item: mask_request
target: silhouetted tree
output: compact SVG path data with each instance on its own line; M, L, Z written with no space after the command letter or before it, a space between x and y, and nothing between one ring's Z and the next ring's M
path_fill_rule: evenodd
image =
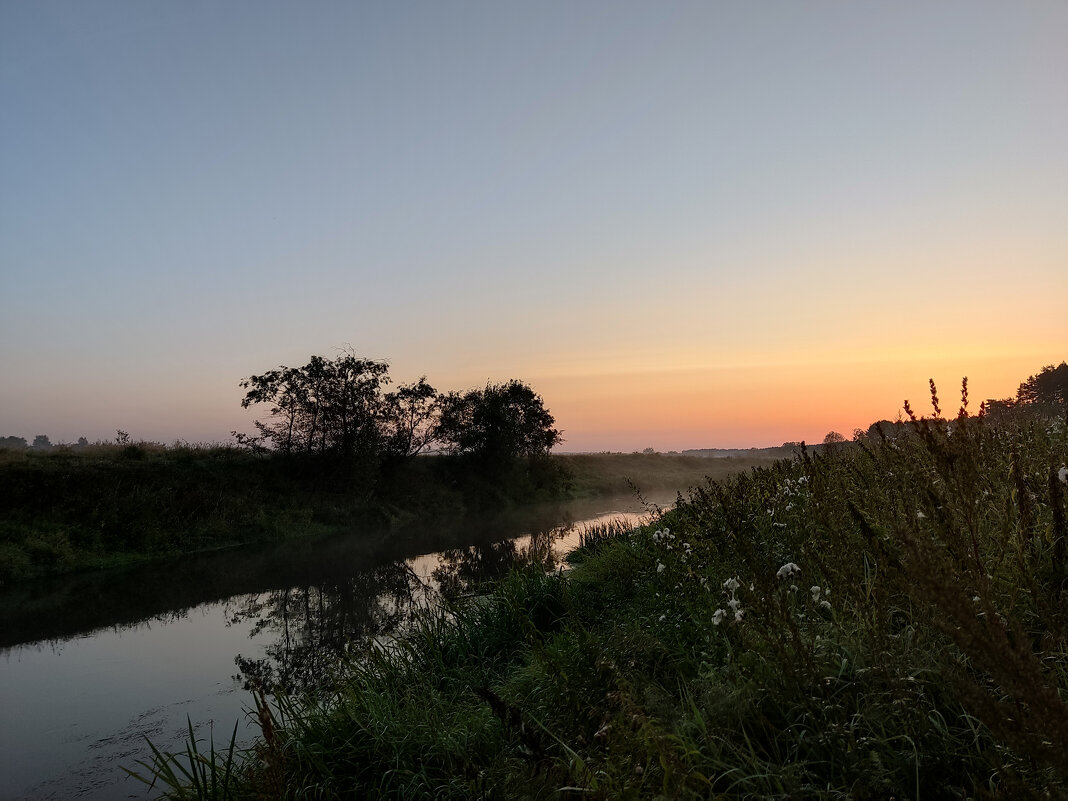
M531 388L522 382L514 379L506 383L488 385L483 389L449 393L441 399L440 421L437 432L438 438L451 452L473 456L485 465L498 465L522 457L546 456L552 447L562 441L553 417L545 407L542 398Z
M381 389L389 382L387 363L357 357L350 349L331 360L313 355L305 366L297 368L282 366L261 375L254 375L241 381L240 386L248 391L240 404L245 408L262 403L270 406L269 421L254 421L260 433L259 441L281 451L331 452L347 456L378 453L382 436L380 426L385 410ZM238 438L244 444L253 444L255 440Z
M835 451L840 445L846 441L845 436L834 430L828 432L823 439L823 445L825 452L829 453Z
M424 375L415 383L400 386L385 396L382 417L382 426L384 450L387 455L402 459L409 458L422 452L435 440L440 402L440 397L436 390L428 384Z
M34 439L32 446L34 449L43 450L50 450L53 446L48 436L43 434L37 434Z
M0 449L5 449L20 450L28 447L26 439L18 436L7 436L3 437L0 437Z
M1068 418L1068 363L1062 362L1059 366L1047 365L1037 375L1033 375L1020 384L1015 398L993 399L986 400L983 405L986 416L991 420L998 421L1020 418L1046 417L1051 414Z
M1033 375L1019 385L1017 396L1017 403L1024 404L1030 404L1034 403L1064 405L1068 399L1068 362L1062 362L1059 366L1047 365L1037 375Z

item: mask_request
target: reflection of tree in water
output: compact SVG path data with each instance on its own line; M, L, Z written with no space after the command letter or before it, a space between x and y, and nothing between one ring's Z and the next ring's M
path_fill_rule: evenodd
M440 555L440 565L433 571L432 575L443 598L453 600L471 594L477 594L485 585L506 575L511 568L523 565L537 564L547 571L555 569L557 562L553 549L554 542L561 534L559 528L533 534L526 545L520 545L521 540L507 540L484 545L478 545L444 551Z
M230 625L251 622L250 638L271 630L278 635L265 649L263 658L250 658L238 655L235 660L246 688L282 688L288 691L311 691L323 686L339 658L364 646L369 639L396 631L427 603L430 590L405 561L397 561L360 572L341 582L316 586L308 585L246 597L237 609L229 611Z
M451 600L479 591L486 583L505 575L512 567L535 563L548 572L558 565L552 546L561 533L559 528L531 535L529 541L509 540L442 552L428 582L421 579L406 560L391 562L335 582L302 586L247 596L227 611L230 625L251 623L250 637L272 632L275 636L259 659L239 655L234 659L245 688L281 688L289 692L315 691L329 682L334 666L347 655L359 653L372 639L396 634L410 624L418 612L438 599Z

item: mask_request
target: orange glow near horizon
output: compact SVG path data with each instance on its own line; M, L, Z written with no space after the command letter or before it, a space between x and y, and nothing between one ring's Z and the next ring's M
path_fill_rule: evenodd
M723 368L671 370L539 378L535 383L565 435L559 451L638 450L649 446L661 451L709 447L757 447L778 445L785 441L819 442L829 430L847 435L880 419L897 419L907 398L917 414L932 415L928 379L935 379L943 415L955 415L961 404L961 378L969 378L969 411L976 414L983 399L1013 397L1020 382L1046 365L1063 361L1063 355L1050 352L1025 356L924 356L855 362L822 362Z

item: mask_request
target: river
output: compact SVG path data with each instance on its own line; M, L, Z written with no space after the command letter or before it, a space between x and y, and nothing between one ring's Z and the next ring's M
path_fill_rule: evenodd
M146 737L163 750L183 750L190 720L199 739L225 745L237 723L239 743L248 743L257 731L248 718L251 685L281 685L297 693L324 685L340 656L400 632L425 605L467 594L517 564L536 562L548 571L559 567L564 553L576 547L583 528L611 520L638 523L651 509L630 496L519 510L507 515L372 535L360 533L231 549L132 568L26 583L0 591L0 799L145 799L157 794L123 772L151 759ZM649 502L667 507L675 501L674 495L652 495Z

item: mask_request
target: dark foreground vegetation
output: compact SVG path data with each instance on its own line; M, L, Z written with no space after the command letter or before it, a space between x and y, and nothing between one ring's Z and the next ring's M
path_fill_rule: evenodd
M373 648L341 670L334 691L313 697L256 696L261 736L247 753L217 752L191 738L187 755L158 757L150 771L178 797L219 798L1061 798L1068 796L1068 440L1063 397L1044 412L1027 403L1015 414L968 416L966 394L958 417L943 420L932 388L937 416L897 426L695 489L687 501L646 528L590 530L568 573L516 572L478 600L428 612L411 636Z

